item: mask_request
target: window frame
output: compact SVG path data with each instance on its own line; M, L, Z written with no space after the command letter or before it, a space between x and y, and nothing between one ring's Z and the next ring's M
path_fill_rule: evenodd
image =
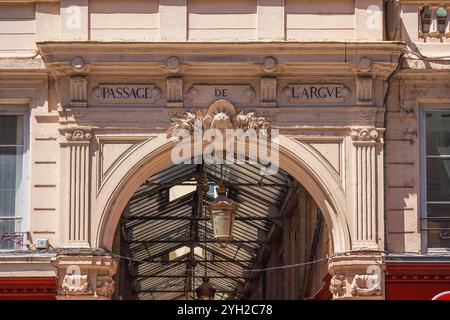
M30 221L30 173L31 165L29 160L30 146L30 114L28 105L4 105L0 104L0 116L23 116L23 125L22 129L23 139L22 175L22 179L19 191L20 197L20 201L22 205L19 210L21 211L16 213L14 220L20 222L20 228L14 231L24 233L24 245L28 240L26 235L29 231ZM0 252L21 250L22 249L26 249L25 245L21 248L3 249L0 248Z
M427 112L446 112L450 113L450 104L435 104L433 105L424 105L420 108L419 123L419 168L420 172L419 177L419 205L420 209L419 222L419 229L421 236L421 248L423 253L427 253L446 254L450 255L450 248L429 248L428 243L427 218L428 218L427 211L428 213L427 206L428 203L427 194L428 183L427 178L427 163L426 140L426 118L425 116Z

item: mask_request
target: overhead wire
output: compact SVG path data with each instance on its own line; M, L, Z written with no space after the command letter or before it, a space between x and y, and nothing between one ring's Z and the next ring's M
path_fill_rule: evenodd
M234 273L239 272L243 273L252 272L272 271L275 270L286 269L300 267L314 264L329 260L335 257L348 255L349 254L355 254L355 251L345 251L347 252L336 253L332 255L317 259L305 262L300 263L277 266L269 267L265 268L243 269L212 269L208 272ZM130 257L119 255L112 252L109 252L112 256L118 259L121 259L139 263L150 263L154 265L155 261L151 261L141 260ZM387 253L383 250L364 250L364 252L379 253ZM168 270L176 268L177 267L165 266L161 266ZM230 259L230 263L234 262ZM165 264L161 261L161 265Z

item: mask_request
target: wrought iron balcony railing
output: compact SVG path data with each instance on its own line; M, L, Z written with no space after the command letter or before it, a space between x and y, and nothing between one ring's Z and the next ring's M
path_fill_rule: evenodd
M0 249L15 249L17 250L22 249L26 249L28 246L28 232L2 232L4 233L0 233Z

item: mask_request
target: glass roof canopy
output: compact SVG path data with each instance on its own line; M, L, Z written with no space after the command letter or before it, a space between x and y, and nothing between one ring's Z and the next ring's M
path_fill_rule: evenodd
M216 298L225 299L244 294L243 289L252 273L245 271L253 269L262 245L267 242L267 234L280 212L284 202L294 181L289 175L280 169L277 174L269 176L260 176L260 165L244 164L223 164L223 183L228 189L228 197L232 199L239 205L233 230L233 240L224 248L214 241L207 205L213 198L210 192L204 194L203 187L206 180L210 188L221 181L220 165L208 165L184 164L171 166L150 178L133 196L121 219L121 242L129 257L136 259L127 267L133 282L133 290L139 299L190 299L195 297L195 290L202 282L205 270L212 286L217 289ZM183 193L171 201L170 193L171 187L193 185L192 191ZM183 253L177 257L177 252Z

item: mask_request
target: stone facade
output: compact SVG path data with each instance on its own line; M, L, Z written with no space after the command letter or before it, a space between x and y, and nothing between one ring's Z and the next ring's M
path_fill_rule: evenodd
M449 51L448 30L423 32L419 12L429 1L399 1L396 5L378 0L338 0L324 6L321 1L268 0L217 1L183 0L134 1L66 0L20 2L0 1L0 113L24 113L29 124L27 143L29 168L26 222L20 231L29 232L28 249L36 250L37 239L48 239L51 247L62 249L53 253L52 264L58 277L58 298L109 298L113 295L116 260L106 252L100 255L92 254L98 248L111 250L118 221L130 197L145 180L168 165L173 144L166 136L172 119L182 117L185 112L207 111L216 100L224 100L237 110L267 119L272 127L280 131L280 165L307 190L323 214L330 234L333 256L328 263L333 299L384 299L385 255L414 253L425 257L427 252L421 227L423 182L421 176L420 115L424 106L449 104L450 100L449 61L444 57ZM9 260L0 256L7 268ZM78 267L74 274L68 265Z

